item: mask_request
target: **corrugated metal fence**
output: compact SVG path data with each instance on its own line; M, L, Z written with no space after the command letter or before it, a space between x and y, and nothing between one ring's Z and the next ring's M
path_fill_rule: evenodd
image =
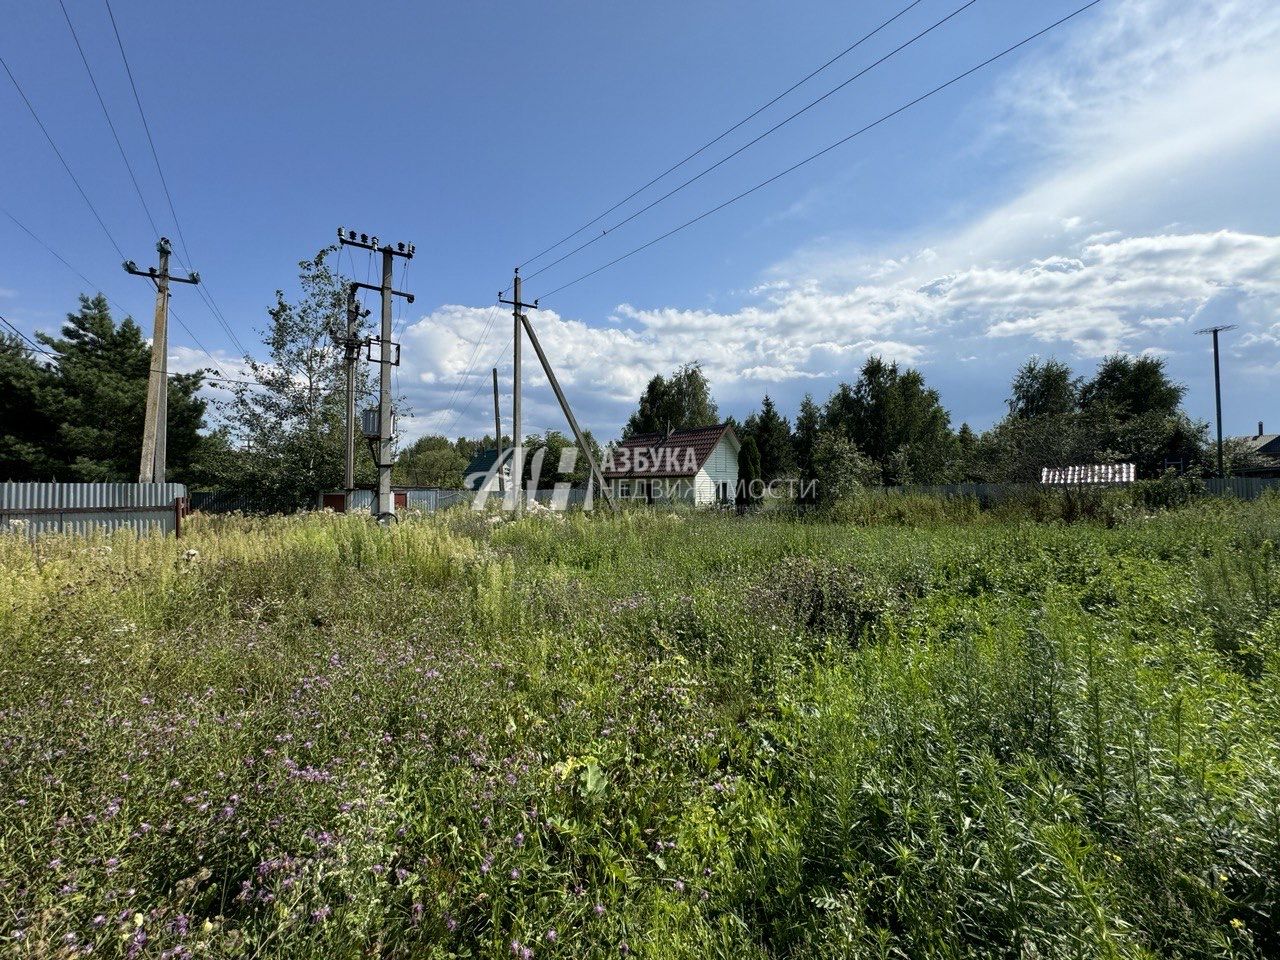
M397 507L426 512L433 512L471 503L475 496L474 491L424 488L396 491ZM541 505L550 507L555 498L557 508L572 509L582 507L586 498L586 488L575 488L558 492L551 488L541 488L531 497ZM358 490L353 492L351 508L353 512L371 512L374 492L367 490ZM502 495L495 492L489 495L488 504L497 505L503 501ZM596 500L603 499L597 495Z
M31 536L42 533L57 532L87 535L97 530L132 529L140 534L157 529L167 533L178 533L186 502L186 487L182 484L7 482L0 485L0 532L21 532Z
M1242 500L1256 500L1269 490L1280 492L1280 478L1239 477L1209 479L1204 482L1211 494L1222 496L1233 496Z
M395 492L398 506L403 495L408 509L420 510L426 512L432 512L470 501L473 495L471 491L440 489L411 489ZM369 490L355 490L352 495L352 512L370 512L372 509L374 492Z

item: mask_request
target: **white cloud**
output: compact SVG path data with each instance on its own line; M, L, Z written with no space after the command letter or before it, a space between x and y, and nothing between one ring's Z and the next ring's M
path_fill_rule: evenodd
M853 378L862 359L874 353L912 365L960 358L955 343L1012 338L1055 346L1085 358L1120 350L1167 354L1188 338L1187 323L1226 310L1243 317L1256 307L1259 317L1273 316L1280 305L1280 237L1220 231L1207 234L1166 235L1083 241L1054 256L1034 258L1020 264L985 263L918 282L901 277L836 293L814 288L768 287L766 300L731 312L619 305L608 326L593 327L545 309L536 315L537 328L565 389L588 421L604 433L616 429L650 377L694 360L701 361L720 397L756 396L771 384ZM488 363L501 343L510 343L510 318L487 309L450 305L423 318L406 329L401 385L420 412L435 412L434 419L417 418L415 433L456 427L465 432L483 431L491 422ZM560 423L531 349L526 348L530 430ZM1252 323L1249 331L1274 349L1280 327ZM505 350L498 355L506 392L510 357ZM459 390L460 377L474 355L477 362ZM486 329L490 332L482 351L474 346Z
M1275 370L1280 356L1280 196L1248 171L1269 171L1280 140L1280 7L1269 0L1129 0L1100 7L1035 49L999 79L997 99L977 98L966 115L988 132L983 149L1014 159L1007 200L956 226L892 240L875 249L825 236L753 278L742 278L746 301L726 310L623 304L590 324L542 310L535 321L581 419L606 435L619 427L649 377L693 360L701 360L721 401L754 400L769 386L851 378L864 356L875 353L949 372L989 392L990 352L998 346L1025 353L1054 348L1085 358L1119 350L1175 357L1190 352L1193 329L1212 323L1237 322L1251 371ZM492 424L486 364L455 389L490 316L486 308L443 306L407 330L402 386L420 412L445 411L413 426L418 431L448 427L475 434ZM531 375L526 420L532 430L562 423L548 393ZM476 360L484 364L510 334L510 317L501 315Z

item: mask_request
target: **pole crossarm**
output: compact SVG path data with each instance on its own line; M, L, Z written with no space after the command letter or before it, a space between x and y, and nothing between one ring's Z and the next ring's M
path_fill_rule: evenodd
M345 245L377 252L390 252L392 255L412 259L416 252L416 246L411 243L398 242L394 247L389 243L383 245L377 236L371 236L367 234L359 234L355 231L338 228L337 233L340 245Z
M138 267L134 261L124 261L123 266L126 271L132 275L145 277L152 280L158 287L161 277L161 272L155 267L151 267L144 270ZM167 278L170 282L176 282L192 284L199 284L201 280L198 272L193 272L184 277L170 273Z
M372 285L360 282L352 281L351 286L357 289L364 289L380 293L383 288L378 285ZM405 298L410 303L414 303L414 295L410 293L398 291L393 289L389 291L391 295Z

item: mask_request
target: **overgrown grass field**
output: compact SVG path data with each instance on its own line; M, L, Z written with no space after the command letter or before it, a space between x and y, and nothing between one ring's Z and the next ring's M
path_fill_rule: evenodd
M1277 957L1280 941L1280 502L1206 504L1104 526L942 519L926 528L636 513L498 522L465 512L379 529L360 517L195 520L183 539L0 539L0 954L18 957L734 957Z

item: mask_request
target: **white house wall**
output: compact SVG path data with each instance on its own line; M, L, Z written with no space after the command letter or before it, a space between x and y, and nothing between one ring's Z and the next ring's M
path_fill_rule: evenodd
M738 448L726 434L719 442L705 463L692 480L666 481L675 484L673 500L702 506L715 504L717 500L717 490L720 484L727 484L731 492L736 489L738 477ZM632 478L629 482L630 493L622 499L644 499L634 496L638 479ZM615 495L622 497L620 491L623 480L615 479L610 482ZM671 502L660 496L657 502Z
M705 467L697 472L693 480L694 503L700 506L713 504L715 500L715 484Z
M714 491L719 483L727 483L732 491L736 488L739 470L738 455L738 448L726 434L720 441L703 468L712 482L712 500L714 500Z

